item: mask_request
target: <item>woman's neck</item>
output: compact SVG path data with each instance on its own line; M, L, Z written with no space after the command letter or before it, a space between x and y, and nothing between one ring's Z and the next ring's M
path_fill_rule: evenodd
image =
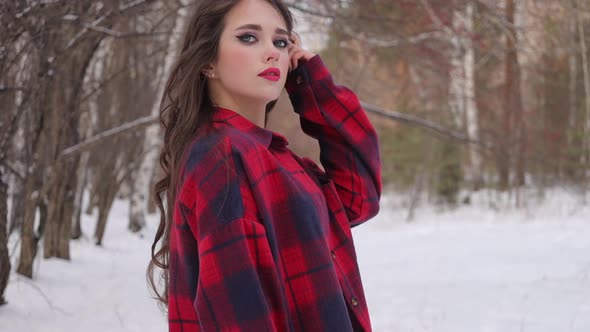
M265 128L265 123L266 105L258 102L248 102L242 101L238 103L234 100L225 100L222 102L212 102L215 106L231 110L239 114L253 123L262 128Z

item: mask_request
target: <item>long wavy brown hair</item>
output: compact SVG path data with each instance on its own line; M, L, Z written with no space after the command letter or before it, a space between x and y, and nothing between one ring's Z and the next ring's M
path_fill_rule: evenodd
M170 232L180 174L180 164L183 152L197 132L211 123L214 108L208 95L206 78L201 72L217 58L220 38L224 28L224 17L241 0L197 0L196 7L187 27L182 49L167 81L161 101L160 120L164 129L164 139L160 157L160 165L166 175L154 185L155 199L161 213L160 222L151 249L151 259L147 269L148 285L164 308L168 306L168 301ZM288 8L282 0L265 0L274 7L283 18L290 33L293 27L293 18ZM160 281L163 285L163 289L159 288L154 280L156 268L160 269ZM267 104L267 114L274 106L274 102ZM164 205L164 196L166 200L166 209Z

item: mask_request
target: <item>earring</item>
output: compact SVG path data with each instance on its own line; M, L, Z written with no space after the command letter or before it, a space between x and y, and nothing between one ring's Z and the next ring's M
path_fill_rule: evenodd
M203 73L209 78L215 78L215 74L208 72Z

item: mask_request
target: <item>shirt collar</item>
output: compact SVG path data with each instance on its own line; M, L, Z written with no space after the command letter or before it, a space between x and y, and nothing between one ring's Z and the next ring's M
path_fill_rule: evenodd
M234 111L221 107L217 107L213 117L213 123L224 123L241 131L253 139L266 147L284 147L289 144L285 137L272 131L258 126L238 113Z

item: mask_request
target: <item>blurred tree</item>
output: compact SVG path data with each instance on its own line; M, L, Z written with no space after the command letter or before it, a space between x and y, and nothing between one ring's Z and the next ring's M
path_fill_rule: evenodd
M0 166L0 305L5 304L4 294L8 281L10 273L11 265L8 247L7 222L7 185L4 181L4 171L2 166ZM0 154L0 160L4 159Z
M154 38L153 31L142 32L129 28L129 33L117 31L131 17L147 15L150 1L118 1L106 3L83 1L72 3L57 2L53 3L16 1L2 4L3 8L0 18L7 28L0 33L4 45L13 45L14 48L1 47L0 62L4 74L0 77L1 97L12 101L6 114L15 116L7 119L11 125L0 137L7 148L7 158L2 159L3 165L11 164L21 171L18 177L11 176L9 182L16 183L23 190L11 190L13 211L22 211L22 223L11 220L11 229L21 226L20 257L17 272L32 278L32 263L36 255L39 238L44 237L44 256L69 259L69 242L72 224L76 225L81 197L80 192L85 188L77 182L84 181L84 176L70 176L78 167L79 154L71 154L66 157L60 152L80 141L81 107L83 100L84 84L89 65L104 37L121 38L145 36ZM125 173L130 174L128 166L134 164L126 162ZM39 220L35 229L36 215ZM121 95L127 92L121 89Z
M155 174L155 170L159 160L159 153L162 142L160 131L160 124L152 124L145 131L142 157L138 170L135 174L130 195L130 214L128 227L131 231L136 232L142 229L145 225L145 215L148 205L148 200L150 197L152 179ZM182 35L190 17L189 12L183 7L187 6L187 0L180 0L180 7L179 11L175 17L173 29L167 45L166 55L159 66L154 79L156 88L155 96L162 96L178 50L182 47ZM160 107L159 99L152 102L150 109L150 115L156 117L159 115Z
M371 1L348 1L316 0L294 6L329 20L329 41L322 55L338 80L355 89L363 100L390 110L396 110L426 119L445 127L461 131L468 137L483 144L462 146L463 139L455 142L457 152L452 154L457 160L460 177L451 177L469 191L485 185L502 190L516 190L526 184L556 183L563 174L564 165L568 165L569 174L587 174L586 119L585 88L584 67L587 62L586 40L584 14L589 5L588 0L573 0L562 2L467 0ZM388 139L385 130L402 131L402 125L392 123L380 126L384 151L428 149L424 146L405 145L412 140ZM440 177L447 162L435 157L431 168L414 167ZM395 169L400 166L389 166L396 158L384 153L384 169ZM394 178L400 174L385 171L386 180L396 182ZM432 186L448 180L430 182L426 189L441 193ZM400 148L391 149L386 146L399 144ZM515 204L519 204L519 195L515 195Z

